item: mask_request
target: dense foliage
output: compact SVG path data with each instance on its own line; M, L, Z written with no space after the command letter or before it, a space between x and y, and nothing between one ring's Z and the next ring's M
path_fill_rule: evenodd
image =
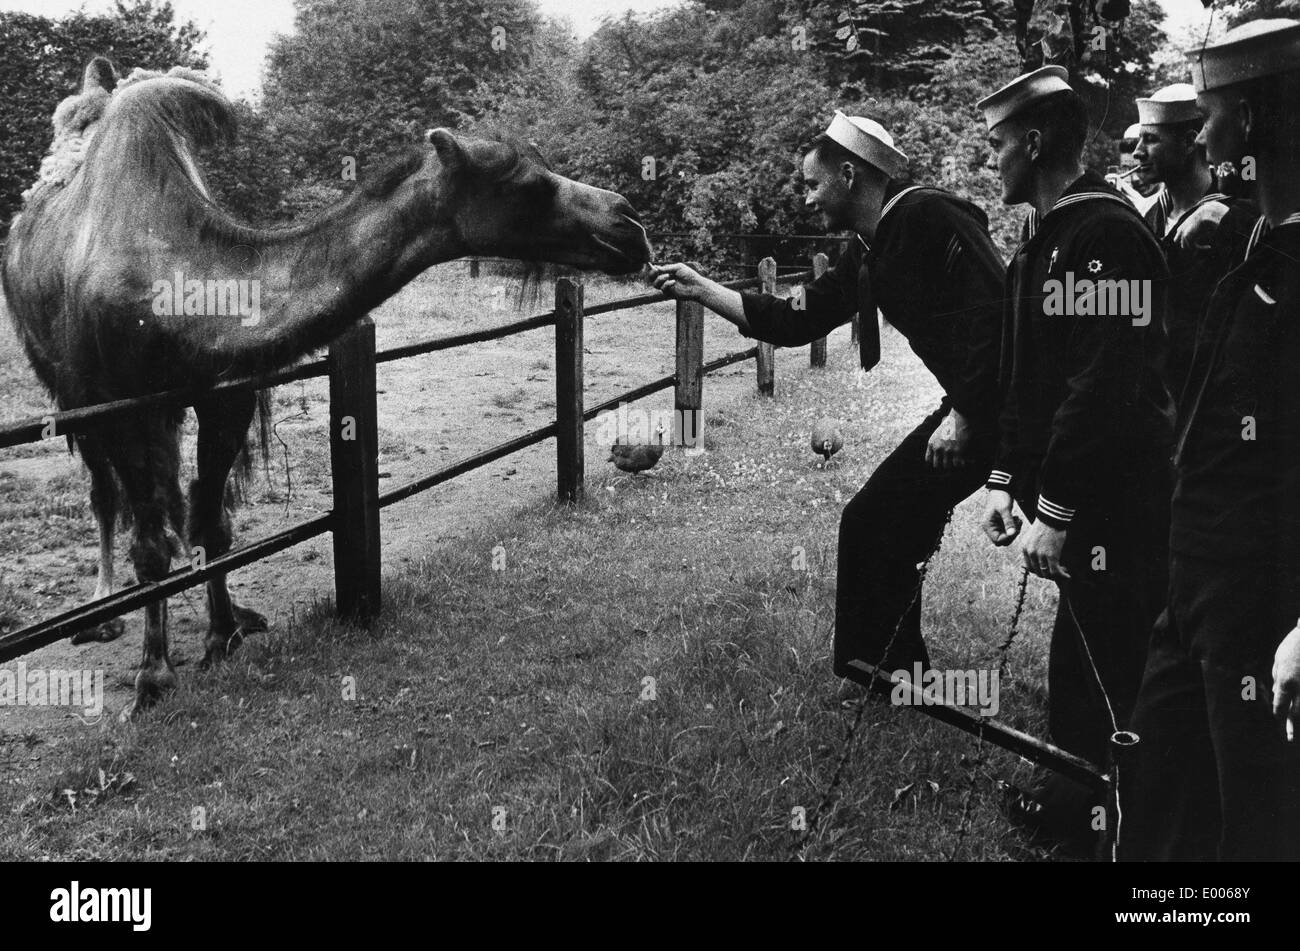
M260 108L239 103L240 142L206 157L212 190L236 215L258 224L284 220L337 198L378 162L434 125L534 141L558 171L626 194L653 231L690 232L669 250L711 262L739 257L727 233L809 233L821 226L804 211L797 162L802 148L838 108L880 119L911 158L914 179L946 185L988 209L1000 240L1009 244L1017 215L1000 208L975 101L1014 75L1019 67L1012 0L703 0L648 15L609 19L585 42L541 15L530 0L298 0L295 32L272 43ZM48 144L50 116L59 99L75 90L82 64L92 53L108 53L124 73L134 66L202 65L195 27L176 23L170 6L141 0L109 17L72 16L59 20L0 14L0 28L14 52L0 67L14 93L4 98L11 138L0 165L0 196L11 213ZM1132 99L1179 69L1176 56L1161 48L1161 12L1155 0L1136 0L1131 14L1085 61L1072 64L1099 130L1088 147L1090 160L1101 167L1114 161L1113 140L1136 117ZM1070 33L1052 2L1038 0L1032 26L1049 46ZM1237 6L1283 6L1296 0L1254 0Z

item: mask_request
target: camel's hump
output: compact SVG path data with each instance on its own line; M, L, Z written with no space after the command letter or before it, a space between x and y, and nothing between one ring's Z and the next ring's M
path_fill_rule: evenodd
M188 131L191 125L209 125L215 118L220 122L234 116L231 103L216 85L207 81L200 81L189 75L151 74L136 76L144 71L136 70L118 88L112 95L104 117L107 123L120 117L156 114L178 123Z

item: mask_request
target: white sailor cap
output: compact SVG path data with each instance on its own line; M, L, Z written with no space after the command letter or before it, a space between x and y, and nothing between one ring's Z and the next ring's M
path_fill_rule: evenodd
M1216 42L1188 52L1196 91L1200 92L1300 69L1300 21L1285 19L1262 19L1249 22L1230 30Z
M976 107L983 111L990 130L1002 122L1048 96L1071 88L1068 82L1068 71L1062 66L1045 66L1031 72L1021 75L989 96L979 101Z
M826 132L826 136L892 178L899 178L907 171L908 157L895 147L892 137L879 123L863 117L846 115L837 109Z
M1196 89L1189 83L1177 83L1162 88L1147 98L1136 98L1140 124L1146 125L1157 125L1187 122L1200 119L1200 114L1196 106Z
M1141 137L1141 127L1139 123L1134 123L1126 128L1122 136L1122 140L1135 140Z

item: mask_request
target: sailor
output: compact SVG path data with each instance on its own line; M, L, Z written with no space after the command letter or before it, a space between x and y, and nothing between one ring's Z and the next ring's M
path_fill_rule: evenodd
M1144 216L1160 241L1170 269L1168 323L1166 330L1169 343L1165 377L1171 394L1177 401L1181 394L1194 343L1198 319L1216 283L1238 259L1258 213L1252 202L1231 198L1220 189L1207 161L1203 145L1196 144L1202 123L1192 84L1176 83L1136 101L1141 129L1134 155L1139 164L1139 175L1146 181L1160 183L1160 190ZM1227 218L1227 229L1217 234L1233 203L1241 206L1237 213Z
M1120 164L1105 176L1106 181L1132 202L1139 211L1144 213L1155 199L1158 185L1146 181L1134 155L1140 136L1140 124L1134 123L1125 129L1119 144L1120 152Z
M887 131L872 119L836 113L827 130L813 141L801 160L808 208L820 212L828 231L851 229L854 236L834 267L789 298L726 289L681 263L660 267L653 283L672 297L697 300L735 324L744 335L780 346L803 346L860 314L860 365L869 370L881 359L877 311L902 334L945 392L942 399L874 472L845 509L840 522L834 651L834 673L871 687L871 669L913 671L913 663L930 664L920 630L921 596L918 567L940 539L950 509L978 489L992 460L996 439L1003 263L990 238L982 209L940 188L912 184L907 177L908 162ZM861 693L845 683L840 696Z
M1200 136L1211 162L1253 174L1262 211L1241 261L1218 282L1207 308L1179 414L1172 513L1169 604L1157 623L1132 724L1140 739L1135 766L1119 784L1124 820L1119 845L1123 857L1148 860L1300 859L1300 750L1291 738L1300 722L1300 406L1295 370L1300 364L1300 122L1300 21L1265 18L1229 30L1219 41L1190 53L1197 98L1206 120Z
M1005 203L1031 205L1025 240L1009 264L1001 368L1004 391L1000 447L989 481L983 529L996 546L1019 539L1025 568L1056 583L1060 592L1048 664L1049 730L1053 743L1097 763L1105 763L1111 734L1127 722L1140 680L1151 625L1164 602L1172 407L1158 373L1163 349L1163 290L1167 272L1159 245L1137 211L1096 173L1083 169L1082 154L1088 127L1086 108L1061 67L1047 66L1019 77L981 102ZM1012 815L1057 838L1081 842L1088 837L1094 803L1088 789L1053 774L1011 801ZM1013 499L1033 523L1022 532Z

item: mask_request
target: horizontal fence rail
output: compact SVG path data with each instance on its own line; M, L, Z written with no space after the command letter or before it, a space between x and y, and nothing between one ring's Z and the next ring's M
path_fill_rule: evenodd
M50 619L0 637L0 662L5 662L71 635L75 631L98 624L203 583L215 575L243 567L331 530L334 516L330 513L298 524L207 561L202 567L175 570L160 581L130 586L102 599L88 603Z
M336 607L341 614L364 619L378 610L378 551L372 513L559 434L558 421L525 433L383 493L378 493L374 446L352 461L354 472L340 471L339 454L356 450L337 441L331 419L331 457L335 475L335 508L327 514L296 524L195 566L178 568L159 581L129 587L0 637L0 662L11 660L88 628L199 585L220 574L241 568L331 531L335 536ZM557 324L556 310L484 330L449 335L375 352L373 345L373 326L367 318L332 344L328 356L271 374L225 381L208 388L175 389L48 414L0 427L0 449L93 430L97 424L162 407L186 407L220 394L322 377L331 379L331 416L339 415L339 400L358 400L363 417L374 396L373 367L379 364L515 335ZM582 423L625 404L680 385L680 372L634 387L580 413ZM672 299L656 291L580 309L582 318L661 303ZM757 357L756 346L698 365L699 376ZM370 389L368 398L339 378L359 372ZM765 286L763 277L724 283L735 291ZM806 269L788 278L799 281L813 275ZM359 587L355 577L359 572L371 579ZM693 305L678 301L679 314ZM369 558L369 564L358 563L358 552ZM352 505L354 495L369 496ZM581 377L574 384L581 394ZM373 537L356 538L359 532Z

